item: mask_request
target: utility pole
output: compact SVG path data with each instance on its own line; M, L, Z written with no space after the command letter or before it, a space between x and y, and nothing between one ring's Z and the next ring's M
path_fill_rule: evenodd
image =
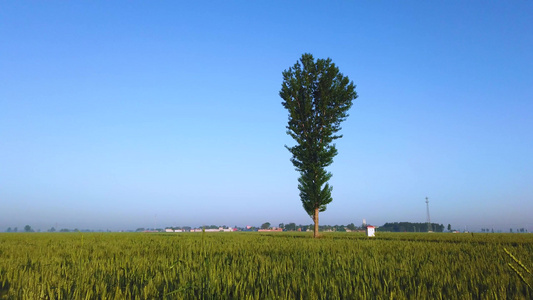
M426 199L427 213L427 220L426 218L427 224L427 229L429 233L431 230L430 211L429 213L429 202L428 197L424 198Z

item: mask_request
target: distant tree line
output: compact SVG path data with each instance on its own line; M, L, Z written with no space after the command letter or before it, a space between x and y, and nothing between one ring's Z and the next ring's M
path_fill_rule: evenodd
M285 231L312 231L314 228L314 224L305 225L301 224L297 224L293 222L285 224L281 222L277 227L269 222L265 222L258 227L254 226L250 226L242 227L237 226L231 227L241 231L257 231L260 229L268 229L279 228ZM364 230L364 226L357 226L352 223L346 225L320 225L319 228L320 231L337 231L341 232L348 231ZM166 229L189 231L193 229L192 227L188 226L169 226L164 229L160 228L156 229L150 228L137 228L135 231L137 232L150 231L162 232ZM200 228L211 229L217 229L222 228L226 229L230 227L223 225L222 226L216 225L206 225L204 226L200 226Z
M398 222L392 223L386 223L382 226L379 227L379 231L390 232L427 232L428 230L428 224L426 223L399 222ZM431 227L429 231L438 232L443 232L445 227L443 224L431 223Z
M95 230L85 229L81 230L77 228L73 229L62 228L64 229L57 230L53 227L49 228L51 229L46 230L46 232L96 232ZM28 232L26 233L33 232L41 232L41 229L35 230L29 225L25 225L23 231L19 231L17 227L11 228L13 227L8 227L5 232L14 232L12 233L21 232ZM101 230L97 231L100 232L104 232Z
M427 223L401 222L390 222L378 227L378 230L382 232L427 232L428 228ZM345 225L320 225L319 230L324 232L331 231L339 232L350 231L360 231L365 229L366 225L357 226L352 223ZM292 223L280 223L277 228L280 228L284 231L312 231L314 228L314 224L305 225ZM239 231L256 231L259 229L270 229L274 228L270 222L265 222L259 227L252 226L244 227L233 226ZM104 230L76 229L69 229L65 228L59 229L52 227L46 232L104 232ZM40 232L41 230L34 230L30 225L26 225L21 231L16 227L8 227L6 232ZM431 227L430 231L437 232L444 232L445 228L444 224L431 223ZM135 232L150 231L164 232L162 228L155 229L147 228L137 228ZM221 227L225 229L230 228L225 225L207 225L202 227L206 229L217 229ZM520 228L514 229L510 228L508 232L515 233L526 233L529 231L525 228ZM189 231L193 228L189 226L182 226L178 227L165 227L171 229L181 229L184 231ZM495 229L481 228L481 233L494 233ZM449 223L446 231L456 231Z
M353 231L358 230L363 230L363 227L359 227L351 223L347 225L319 225L319 231L334 231L343 232L347 230ZM304 225L300 224L298 225L293 222L285 224L283 223L279 224L278 228L280 228L284 231L307 231L314 230L314 224ZM266 222L261 225L261 229L267 229L272 228L270 223Z
M26 225L24 228L23 232L35 232L30 225ZM13 229L10 227L8 227L6 231L7 232L18 232L18 228L16 227L13 228Z

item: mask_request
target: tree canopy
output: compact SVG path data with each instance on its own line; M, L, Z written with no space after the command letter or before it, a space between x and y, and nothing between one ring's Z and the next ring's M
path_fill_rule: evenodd
M348 117L348 111L352 105L352 101L357 97L354 84L347 77L343 75L330 59L319 59L315 60L311 54L303 54L301 58L291 67L283 72L283 81L280 96L283 100L282 105L289 113L287 132L297 143L292 147L285 146L292 154L291 161L300 175L298 188L300 192L300 199L306 212L311 216L314 222L314 236L318 237L318 213L326 210L326 205L332 201L331 191L332 187L327 183L332 176L325 168L332 164L333 158L338 153L333 140L343 137L337 133L341 130L340 124Z

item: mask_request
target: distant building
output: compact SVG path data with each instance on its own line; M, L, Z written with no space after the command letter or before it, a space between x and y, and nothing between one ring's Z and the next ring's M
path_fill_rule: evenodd
M217 229L207 229L199 228L191 229L191 232L231 232L235 231L234 229L230 227L225 229L226 228L220 227Z
M259 229L258 232L281 232L284 230L280 228L273 228L271 229Z

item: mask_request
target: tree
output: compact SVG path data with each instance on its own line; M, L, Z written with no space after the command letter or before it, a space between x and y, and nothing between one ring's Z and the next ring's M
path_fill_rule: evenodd
M348 116L347 112L352 105L352 100L357 98L354 84L347 77L343 75L330 59L319 59L315 60L311 54L304 54L293 66L283 72L283 81L280 96L283 100L282 104L289 112L287 132L297 143L294 147L285 146L292 155L291 161L296 169L300 173L298 188L300 192L300 199L305 210L314 221L314 237L318 237L319 219L319 212L325 211L327 206L332 200L331 192L332 188L327 182L333 175L324 169L333 163L333 158L337 153L336 145L331 142L343 136L336 133L341 129L340 125Z
M284 229L288 231L295 231L296 229L296 224L294 223L290 223L286 224Z
M451 224L448 224L447 228L449 232L450 231L451 232L452 231L451 226Z
M30 225L27 225L24 227L24 231L27 232L32 232L33 231Z
M346 227L342 225L335 225L334 228L335 231L340 232L346 232Z
M271 224L269 222L265 222L267 223L264 223L261 225L261 229L269 229Z

